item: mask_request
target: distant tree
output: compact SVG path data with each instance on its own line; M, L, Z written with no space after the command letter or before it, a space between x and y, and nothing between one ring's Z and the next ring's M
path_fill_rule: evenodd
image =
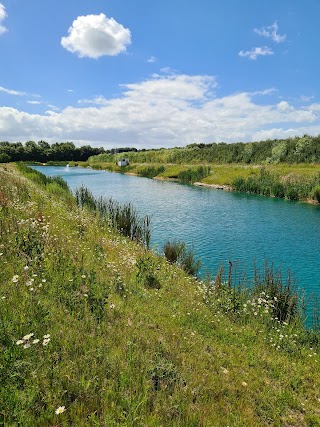
M11 161L11 158L8 154L4 153L0 153L0 163L6 163Z

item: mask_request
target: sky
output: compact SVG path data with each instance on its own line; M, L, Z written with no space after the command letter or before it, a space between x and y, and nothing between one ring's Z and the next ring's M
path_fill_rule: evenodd
M153 148L183 146L194 143L253 141L292 137L305 134L316 135L320 133L320 39L318 35L320 0L196 0L163 0L157 2L143 0L0 0L0 141L11 141L45 140L50 143L72 141L78 146L85 145L108 148L126 147Z

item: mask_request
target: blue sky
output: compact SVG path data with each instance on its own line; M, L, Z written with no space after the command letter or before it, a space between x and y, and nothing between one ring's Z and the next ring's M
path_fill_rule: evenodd
M107 148L126 146L141 148L182 146L195 142L230 142L282 138L298 135L320 133L320 103L319 82L320 52L317 32L320 9L320 0L270 0L265 2L250 0L200 0L196 1L164 0L160 2L119 0L44 0L0 0L0 140L21 141L44 139L49 142L73 141L78 145L88 144Z

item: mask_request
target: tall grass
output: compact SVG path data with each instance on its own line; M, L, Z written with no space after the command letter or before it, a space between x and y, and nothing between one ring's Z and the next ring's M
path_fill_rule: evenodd
M156 176L165 171L165 167L162 165L160 166L149 166L138 170L138 175L142 177L154 178Z
M247 178L236 178L232 183L233 188L238 191L250 193L289 199L290 200L296 200L312 198L317 201L318 195L320 184L320 174L317 174L307 177L295 174L292 174L285 177L282 177L275 173L270 172L261 167L259 175L252 175Z
M171 241L173 242L168 241L163 247L163 251L166 259L171 263L176 263L188 274L192 276L196 276L201 266L201 261L195 259L194 251L192 248L188 250L184 242Z
M185 183L193 183L201 180L210 174L210 166L199 166L196 168L190 168L186 170L182 171L178 174L178 178L180 182Z
M120 203L111 199L106 199L102 197L96 198L86 187L82 186L76 190L75 195L78 205L82 208L86 207L98 213L101 217L106 219L122 234L132 239L149 247L151 238L151 229L150 218L147 216L140 218L134 207L130 203L121 205Z
M180 268L118 233L92 209L82 209L74 202L67 205L61 194L50 194L47 186L36 184L25 178L10 165L0 168L0 425L31 427L75 426L80 427L141 427L223 427L228 426L265 427L272 426L310 427L319 424L320 356L319 334L304 330L293 318L288 322L277 320L272 310L274 301L268 293L258 292L254 295L234 292L236 280L225 286L223 276L220 288L186 275Z

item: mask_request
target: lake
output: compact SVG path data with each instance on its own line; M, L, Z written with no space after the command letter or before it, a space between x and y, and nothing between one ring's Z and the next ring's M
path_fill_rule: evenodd
M252 276L254 261L262 270L265 260L282 269L284 276L288 269L296 276L298 287L304 290L307 297L320 294L320 241L319 237L320 223L320 207L305 203L205 188L120 174L77 167L73 168L48 166L34 168L49 176L61 176L73 190L83 184L96 196L110 197L122 203L131 202L140 214L150 216L152 228L152 247L161 252L166 241L175 239L186 242L189 247L193 246L196 256L202 261L201 275L205 275L207 270L214 275L222 263L227 267L230 260L236 268L239 276L245 272Z

